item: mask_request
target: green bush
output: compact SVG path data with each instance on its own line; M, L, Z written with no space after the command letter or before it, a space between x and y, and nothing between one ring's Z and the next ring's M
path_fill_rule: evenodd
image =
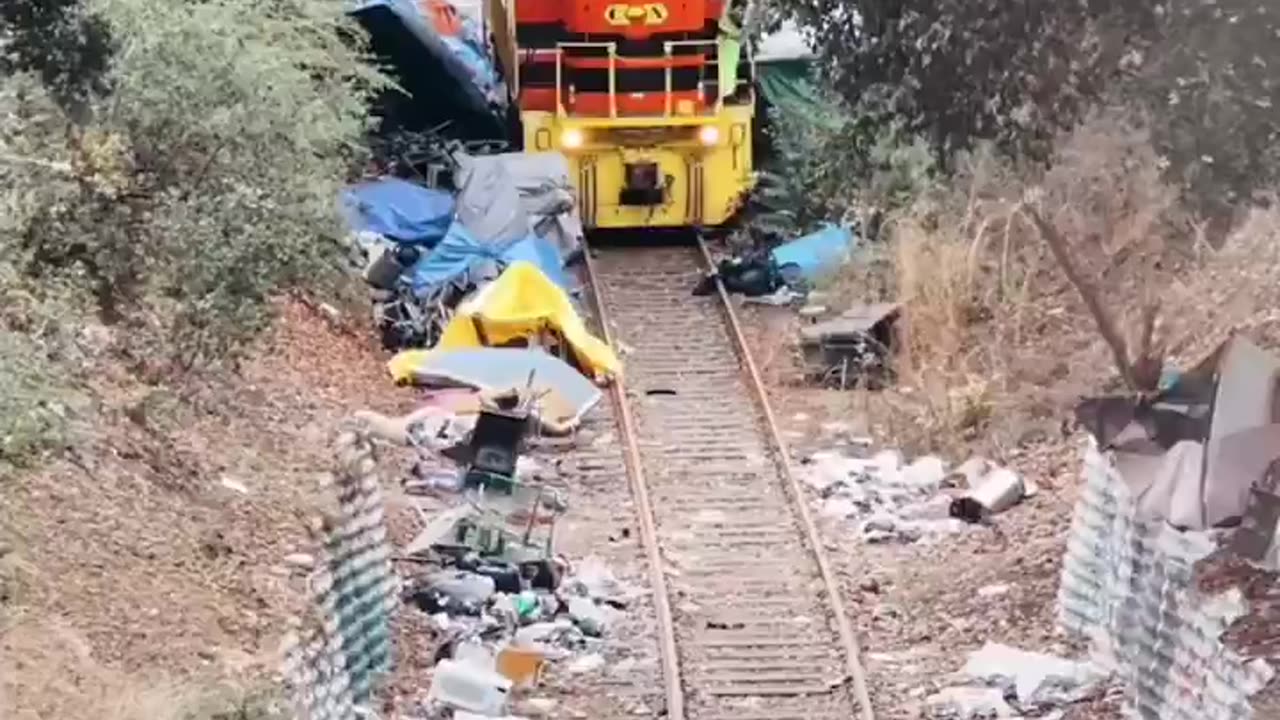
M226 358L261 326L266 298L286 288L320 285L335 277L342 232L334 201L360 151L368 126L367 99L386 82L365 60L358 28L345 16L343 4L317 0L218 0L178 3L143 0L88 0L77 10L99 21L110 37L110 58L98 92L87 100L87 112L75 113L35 91L30 79L14 75L4 83L26 85L7 94L11 112L0 143L7 204L20 203L30 209L26 222L0 235L0 256L17 259L22 280L38 295L50 283L74 286L105 323L127 327L133 351L172 370L186 370Z
M48 371L43 354L24 335L0 330L0 475L17 466L23 465L63 442L68 428L68 409L56 376Z
M335 203L341 187L361 158L369 124L368 101L389 83L367 60L364 36L340 3L324 0L59 0L47 3L9 3L0 13L0 389L0 457L11 463L57 443L66 425L62 399L84 369L74 339L89 324L106 325L130 365L162 379L230 360L263 325L269 297L291 289L322 290L340 277L342 227Z

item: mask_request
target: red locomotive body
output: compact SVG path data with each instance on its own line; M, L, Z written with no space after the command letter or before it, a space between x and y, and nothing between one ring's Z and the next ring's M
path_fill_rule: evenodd
M723 3L719 0L514 0L515 45L518 58L518 102L522 111L556 111L557 96L566 114L584 116L656 116L671 112L673 107L687 107L692 114L704 111L717 100L715 83L703 80L713 74L717 59L715 41Z

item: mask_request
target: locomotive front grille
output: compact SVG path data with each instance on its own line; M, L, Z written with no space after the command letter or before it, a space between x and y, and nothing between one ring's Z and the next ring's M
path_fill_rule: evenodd
M620 204L626 206L649 206L662 204L663 198L663 189L660 182L659 168L656 162L643 162L639 163L626 163L624 167L625 183L620 193Z

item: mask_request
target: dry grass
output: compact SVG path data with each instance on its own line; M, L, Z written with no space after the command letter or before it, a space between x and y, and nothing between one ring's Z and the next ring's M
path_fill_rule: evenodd
M1046 171L1017 171L981 153L973 155L952 185L920 199L913 207L891 219L892 245L850 268L829 288L846 301L897 299L907 306L899 331L898 388L867 397L872 423L881 434L910 449L955 452L975 447L998 456L1058 432L1067 410L1081 396L1120 388L1121 374L1078 290L1067 279L1029 215L1038 212L1067 242L1071 256L1125 337L1131 361L1136 352L1143 308L1158 307L1157 343L1179 362L1193 361L1222 341L1231 327L1247 330L1264 342L1276 339L1280 213L1259 210L1220 250L1207 246L1201 228L1180 207L1175 190L1161 181L1162 162L1139 125L1102 114L1061 139L1053 165Z
M99 720L266 720L284 717L283 704L269 691L210 678L179 680L155 671L133 676L108 667L95 660L89 640L64 623L21 617L10 618L4 629L0 665L0 708L4 709L3 717L19 720L78 717L90 710Z
M97 360L94 391L102 400L92 430L76 447L75 457L60 459L0 485L0 718L19 720L255 720L271 716L271 702L256 689L274 687L280 641L288 618L302 611L306 598L282 561L287 554L312 549L309 522L321 500L314 488L332 468L332 435L339 422L360 406L399 415L413 397L392 387L385 376L384 359L365 334L354 336L303 304L285 302L274 330L237 376L182 388L182 403L153 400L157 388L139 387L109 354Z

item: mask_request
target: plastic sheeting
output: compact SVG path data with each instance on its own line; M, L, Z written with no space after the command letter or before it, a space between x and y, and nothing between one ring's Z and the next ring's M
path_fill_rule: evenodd
M797 24L792 20L785 20L775 32L764 35L759 41L755 55L755 61L761 64L779 61L806 60L815 57L815 53Z
M538 230L538 235L551 239L559 249L562 258L566 259L580 250L584 233L581 220L577 211L574 191L570 179L569 164L564 155L557 152L526 153L492 155L493 161L504 165L506 173L516 187L522 206L530 221Z
M554 330L567 343L579 368L597 377L615 376L621 368L618 358L607 344L590 334L574 309L566 292L552 281L533 264L517 261L509 266L498 279L458 307L457 313L445 329L437 349L445 350L506 344L510 342L537 336L545 330Z
M534 393L545 396L539 404L539 414L556 422L579 421L602 397L601 391L568 364L558 358L536 349L487 347L450 350L403 352L392 359L388 369L398 381L411 380L420 384L435 386L462 385L488 391L499 391L527 386L531 377Z
M454 201L451 195L445 192L423 187L398 178L384 178L352 186L343 192L341 200L343 214L354 232L373 232L399 243L433 245L445 235L453 220Z
M420 298L430 297L448 284L469 273L475 272L479 266L487 263L499 269L518 261L528 262L538 267L545 276L565 290L571 289L559 253L551 241L529 233L514 242L501 246L488 245L477 241L461 223L455 221L449 228L443 239L426 255L406 271L405 277L415 295Z
M498 75L494 65L478 44L463 38L446 36L442 38L445 45L468 70L470 79L492 104L499 105L505 100L505 86Z
M756 66L757 85L764 99L770 107L787 119L833 129L841 127L847 121L847 116L840 112L838 106L824 99L809 79L810 65L806 60L779 60L767 63L759 62Z
M391 69L396 79L409 97L395 104L396 119L411 129L422 129L448 121L465 137L477 139L500 139L506 136L504 109L506 105L506 87L491 84L497 75L493 62L473 45L470 51L459 55L457 38L445 39L413 0L358 0L350 12L370 35L372 48ZM404 96L394 93L389 96L393 101Z
M530 229L529 217L521 203L520 192L508 168L503 155L489 156L463 156L459 158L459 167L455 175L459 190L457 198L457 217L475 240L487 245L505 245L525 237Z
M806 280L812 281L818 278L825 272L839 265L847 259L854 245L854 236L848 227L828 224L823 229L779 246L772 251L772 257L780 270L785 270L789 266L795 266Z
M1274 391L1275 378L1280 377L1280 360L1237 335L1226 342L1198 366L1187 372L1150 404L1136 405L1128 398L1104 398L1084 401L1077 413L1104 448L1114 449L1116 468L1130 485L1140 521L1165 520L1176 527L1202 530L1245 515L1253 487L1263 477L1270 463L1280 457L1280 424L1272 422L1280 411Z
M501 260L504 265L510 265L521 261L533 264L549 279L565 291L572 291L573 289L569 276L565 273L560 254L552 242L535 234L531 234L525 238L513 244L502 253Z

